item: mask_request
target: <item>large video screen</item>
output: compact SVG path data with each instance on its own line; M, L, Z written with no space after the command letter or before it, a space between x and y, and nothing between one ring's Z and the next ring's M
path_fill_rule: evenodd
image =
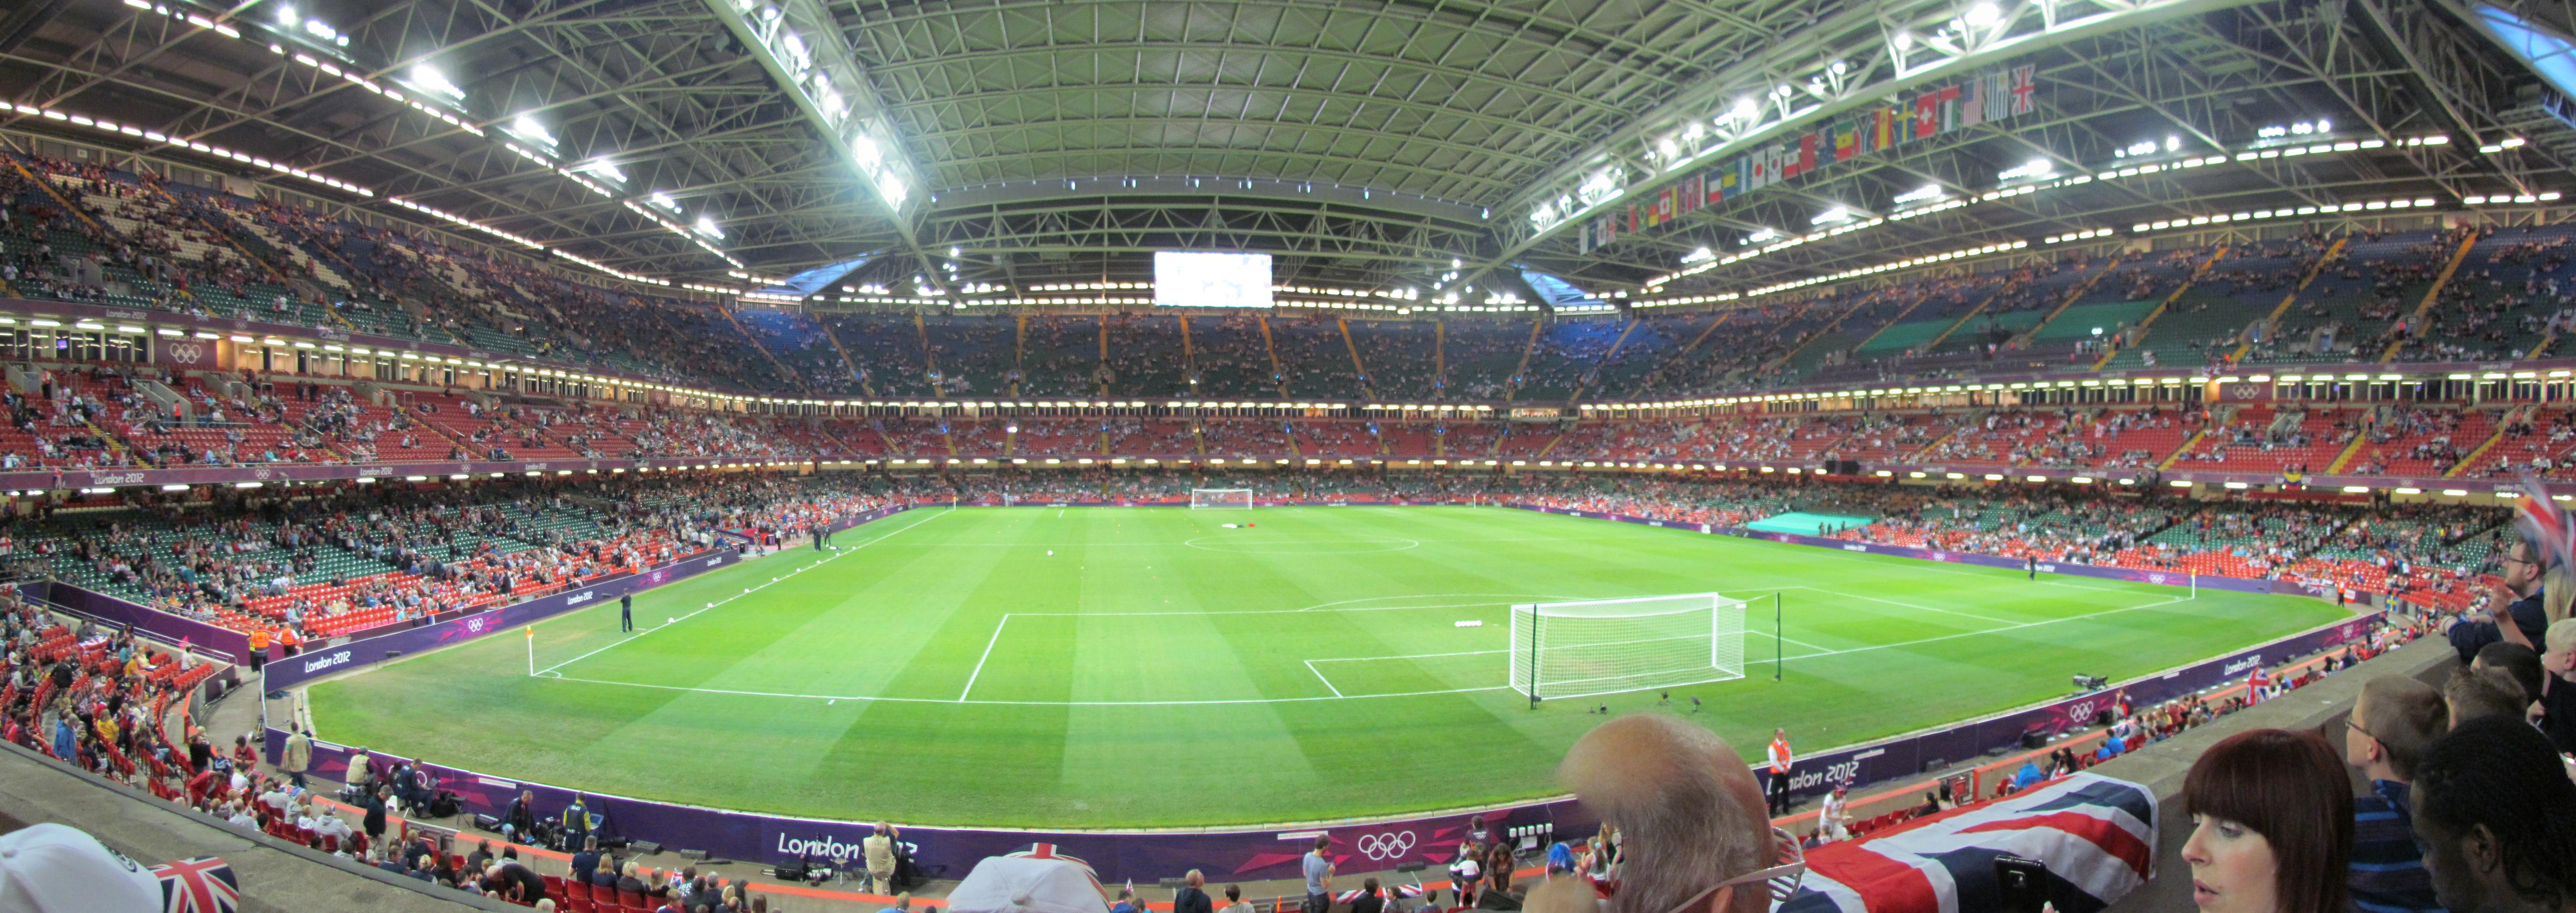
M1271 258L1269 254L1159 251L1155 253L1155 299L1158 306L1269 308L1273 306Z

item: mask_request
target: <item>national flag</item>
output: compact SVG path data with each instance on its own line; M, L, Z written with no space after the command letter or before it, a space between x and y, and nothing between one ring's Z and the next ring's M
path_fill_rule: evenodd
M1678 208L1677 212L1685 214L1696 210L1702 206L1705 198L1704 179L1702 175L1694 174L1684 179L1677 191L1676 204Z
M1961 91L1958 120L1961 126L1971 126L1985 122L1984 105L1984 79L1973 76L1960 87Z
M1057 844L1039 842L1031 844L1028 849L1004 854L1009 857L1054 860L1068 862L1080 868L1095 890L1100 892L1104 898L1108 894L1099 881L1095 868L1086 860L1063 853Z
M1639 213L1638 208L1633 205L1627 208L1627 218L1625 230L1630 233L1634 233L1640 230Z
M1960 128L1959 117L1959 100L1962 92L1959 86L1951 85L1930 93L1936 100L1936 110L1939 117L1935 133L1947 133Z
M1616 216L1609 214L1605 214L1598 217L1595 222L1596 236L1596 247L1606 246L1616 240L1617 234L1617 225Z
M1939 100L1936 93L1927 92L1916 96L1913 100L1912 125L1912 137L1916 139L1928 138L1935 135L1938 121L1938 112Z
M1063 853L1058 845L1040 842L1031 844L1028 849L1006 853L1007 857L1058 860L1069 862L1082 868L1087 872L1093 872L1096 883L1096 870L1086 860Z
M1385 889L1393 896L1399 898L1413 898L1422 895L1425 890L1420 884L1393 885ZM1365 888L1355 888L1335 895L1334 899L1337 904L1348 905L1359 899L1364 894Z
M2015 115L2030 113L2035 109L2035 100L2034 65L2025 64L2012 68L2009 90L2012 99L2008 113Z
M1655 206L1658 214L1658 222L1671 221L1676 214L1676 189L1668 187L1659 192Z
M1857 124L1847 123L1838 126L1833 135L1833 157L1835 161L1848 160L1859 153L1860 132Z
M218 857L197 857L155 866L152 870L162 889L163 913L237 913L241 899L237 878L231 866Z
M2152 792L2142 785L2089 773L2080 773L2005 799L1943 813L1877 835L1825 845L1806 853L1808 871L1798 892L1773 909L1785 913L1853 913L1891 909L1965 911L1964 898L1998 896L1993 860L2004 855L2046 860L2057 889L2086 895L2081 909L2102 909L2145 883L2153 869L2158 805ZM2059 909L2069 909L2061 893Z
M1710 201L1716 202L1739 195L1742 191L1741 184L1744 160L1740 158L1731 166L1718 172L1714 183L1710 189Z
M1798 173L1804 174L1817 168L1818 135L1812 132L1800 136L1798 147Z
M2532 543L2535 556L2544 568L2569 563L2576 558L2576 518L2549 494L2537 479L2526 473L2522 478L2522 491L2515 508L2517 530L2526 542Z

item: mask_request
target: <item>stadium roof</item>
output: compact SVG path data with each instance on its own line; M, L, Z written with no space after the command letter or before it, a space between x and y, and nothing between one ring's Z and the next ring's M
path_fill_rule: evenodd
M1481 282L1524 294L1521 269L1640 299L1748 293L1934 254L2133 234L2135 225L2575 190L2566 177L2576 134L2546 112L2541 78L2507 52L2467 2L2240 3L2231 0L1509 0L1509 2L825 2L825 0L31 0L0 15L0 89L15 106L3 125L241 177L526 251L540 246L585 271L737 290L836 262L872 258L843 283L909 294L916 275L942 292L1146 279L1156 248L1250 249L1278 255L1278 282L1431 296ZM2564 34L2555 5L2504 6L2544 33ZM1763 185L1766 148L1805 173ZM1650 215L1668 188L1691 187L1668 221Z

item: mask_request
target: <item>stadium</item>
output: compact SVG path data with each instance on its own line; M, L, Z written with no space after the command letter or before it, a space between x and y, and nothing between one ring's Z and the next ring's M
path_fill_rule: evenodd
M2195 0L1192 2L27 0L0 13L0 792L0 911L445 909L1261 913L1793 911L2503 909L2496 897L2576 906L2576 359L2576 203L2576 25L2561 4ZM2221 823L2268 838L2259 868L2217 861Z

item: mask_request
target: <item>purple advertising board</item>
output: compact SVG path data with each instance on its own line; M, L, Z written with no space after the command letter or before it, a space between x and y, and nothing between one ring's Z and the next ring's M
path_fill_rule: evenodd
M172 642L182 642L219 653L237 662L248 655L247 635L241 632L162 611L105 594L60 582L22 584L21 591L32 597L57 604L108 623L131 626Z
M1331 838L1327 854L1347 871L1392 869L1407 863L1448 864L1470 814L1481 814L1494 829L1547 823L1566 836L1587 835L1598 823L1571 799L1559 799L1369 822L1161 832L1053 831L905 826L901 832L918 860L959 874L979 858L1026 850L1036 842L1090 862L1105 880L1157 879L1197 867L1231 879L1296 878L1298 857L1318 835ZM2274 665L2366 637L2379 617L2375 612L2169 671L2121 682L2108 689L1810 756L1799 762L1788 789L1794 797L1818 795L1837 785L1860 787L1907 778L2021 744L2027 733L2049 738L2088 725L2119 691L2146 705L2240 680L2258 665ZM522 781L422 762L474 814L500 815L520 792L533 794L540 816L558 814L576 795L618 835L767 865L802 857L850 859L870 826L865 822L801 818L686 806ZM483 636L610 597L666 583L729 563L728 552L502 609L343 645L268 667L269 690L424 650ZM1927 560L2019 569L2018 559L1878 545L1588 511L1511 505L1549 513ZM2170 586L2196 585L2250 592L2307 592L2294 584L2049 562L2047 572ZM344 780L351 751L345 746L316 741L310 774ZM1152 506L1153 502L1021 501L1020 506ZM910 509L898 507L846 517L833 527L844 529ZM287 733L272 727L265 745L272 763L283 750ZM375 765L391 765L393 756L376 753ZM1360 502L1425 506L1443 502Z

